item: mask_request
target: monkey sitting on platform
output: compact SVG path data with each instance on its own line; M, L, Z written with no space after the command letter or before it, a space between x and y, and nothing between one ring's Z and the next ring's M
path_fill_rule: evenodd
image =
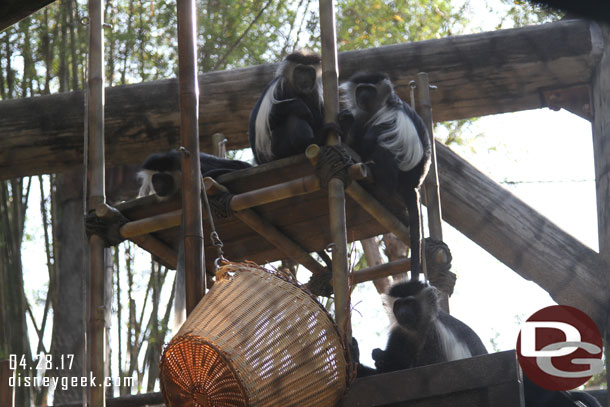
M139 196L143 196L155 194L161 198L166 198L171 196L180 190L182 184L180 152L174 149L168 152L151 154L144 162L141 169L138 173L138 177L141 181L141 187L139 192ZM252 167L249 163L237 160L224 159L205 153L200 153L200 166L202 177L216 177L225 173L237 170Z

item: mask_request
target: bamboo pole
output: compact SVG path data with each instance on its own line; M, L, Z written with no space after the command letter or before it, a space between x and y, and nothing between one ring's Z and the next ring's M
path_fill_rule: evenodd
M432 108L430 96L428 74L420 71L416 76L416 85L418 93L418 100L419 102L417 110L426 125L431 145L431 162L428 174L425 181L424 188L425 202L427 207L429 228L431 237L442 241L442 215L440 203L440 198L435 145L433 131L433 125Z
M309 175L294 180L261 188L236 195L231 198L230 206L233 211L239 211L256 206L258 206L297 196L308 194L316 191L320 189L319 181L316 175Z
M328 186L330 227L333 244L332 258L335 311L336 322L346 343L351 343L350 304L347 255L347 241L345 207L345 186L340 178L332 178L329 182ZM338 94L338 70L337 57L334 0L319 0L322 59L322 71L324 106L324 118L325 124L335 123L339 109ZM332 145L339 144L340 140L337 134L331 130L328 135L327 144Z
M423 119L427 129L431 145L431 162L428 174L423 187L424 191L424 198L427 209L430 237L442 241L442 213L441 208L435 143L433 131L433 127L432 106L430 96L430 87L428 74L424 72L420 72L416 76L415 82L417 87L419 104L417 109L419 114ZM449 298L448 293L441 291L440 298L440 303L441 307L445 312L449 313ZM423 260L426 261L426 255L424 242L422 240L423 254Z
M380 264L356 271L352 272L351 275L353 283L356 284L364 282L384 278L393 275L401 274L410 269L411 265L411 260L408 258L404 258L392 262Z
M183 210L175 210L173 211L129 222L123 225L120 229L120 233L122 237L130 239L134 237L167 229L180 226Z
M89 54L88 91L88 122L87 127L88 147L88 208L94 208L105 201L104 133L104 73L103 0L89 0ZM107 371L106 360L106 314L104 297L105 293L105 270L104 242L101 236L92 235L89 240L89 269L90 273L89 294L90 305L88 342L87 347L90 373L99 382L103 382ZM105 407L105 388L101 386L91 386L89 390L89 407Z
M184 217L184 250L187 255L185 259L186 305L187 315L193 310L205 292L203 238L200 171L198 122L199 92L197 70L196 17L196 8L194 0L177 0L178 22L179 86L180 115L181 119L181 143L184 148L182 156L182 168L183 184L182 205Z

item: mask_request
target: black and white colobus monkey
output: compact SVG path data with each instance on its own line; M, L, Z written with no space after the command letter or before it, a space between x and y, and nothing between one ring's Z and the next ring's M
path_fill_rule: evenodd
M141 181L141 187L139 192L139 196L145 196L153 193L162 198L167 198L180 190L182 185L181 166L181 159L180 152L174 149L167 152L151 154L144 162L141 169L138 173L138 177ZM225 173L240 169L251 167L249 163L237 160L224 159L205 153L200 153L200 164L202 177L215 177Z
M372 356L375 361L376 370L370 369L362 373L384 373L432 364L461 359L483 354L487 354L487 350L478 336L470 327L440 309L437 289L422 282L413 280L393 285L384 298L384 304L388 309L392 325L385 350L377 349L373 350Z
M376 369L359 364L359 350L355 338L351 346L352 358L358 363L357 376L362 377L461 359L487 354L487 350L476 333L464 323L440 309L437 289L419 281L408 281L393 285L384 296L384 303L390 316L392 325L385 350L373 349L372 354ZM537 386L524 375L524 386L525 406L530 407L601 407L599 403L587 393L578 391L560 392L548 391Z
M341 85L343 107L339 117L347 144L359 154L363 162L372 161L371 167L375 182L389 193L397 193L405 202L409 215L409 220L412 258L411 267L411 280L417 280L421 269L421 231L418 189L427 174L430 163L431 147L425 124L413 109L398 97L388 76L381 73L358 73Z
M256 162L260 164L304 152L307 146L313 143L320 144L324 142L321 130L323 123L323 108L321 70L321 56L306 50L301 50L288 55L280 65L273 80L268 84L251 112L248 131L250 143Z

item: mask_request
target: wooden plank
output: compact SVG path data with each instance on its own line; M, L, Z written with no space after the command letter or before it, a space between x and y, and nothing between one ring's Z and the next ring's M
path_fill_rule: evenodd
M147 393L123 396L115 398L111 398L107 399L107 407L142 407L146 406L148 407L165 406L162 395L159 391L154 393ZM55 407L82 407L82 402L75 402L73 403L55 405Z
M578 307L594 319L602 331L606 324L608 297L610 290L610 277L607 272L608 266L598 254L571 236L505 189L486 176L442 144L436 143L443 212L442 218L524 278L535 282L550 294L557 303Z
M400 96L408 100L408 83L418 71L428 72L431 83L439 88L431 94L435 120L443 121L544 107L540 91L588 83L601 52L598 41L591 31L592 23L578 20L568 20L544 25L424 41L349 52L338 54L341 78L347 78L357 70L384 71L390 75ZM0 102L0 178L64 171L82 162L83 96L80 91ZM106 92L106 115L107 165L141 162L150 153L176 147L179 141L179 124L177 80L170 79L109 88ZM202 98L199 109L201 151L211 151L211 135L221 131L229 140L227 149L248 147L247 130L249 114L266 83L272 78L276 65L268 64L241 69L207 73L199 77L200 90L207 96Z
M602 58L593 77L593 143L596 185L599 251L601 256L610 264L610 28L606 25L601 32L604 40L604 50ZM605 339L606 381L610 389L610 314L606 327L606 331L602 333ZM610 407L610 396L605 403Z
M3 0L0 4L0 31L2 31L6 28L14 24L40 9L55 1L56 0Z
M352 383L342 403L342 407L410 406L441 406L445 405L470 407L505 406L519 406L522 399L521 376L514 351L505 351L488 355L400 371L357 379ZM487 391L486 388L505 385L504 391ZM506 388L512 389L512 393L506 391ZM451 404L446 404L450 398ZM462 403L457 403L461 399Z

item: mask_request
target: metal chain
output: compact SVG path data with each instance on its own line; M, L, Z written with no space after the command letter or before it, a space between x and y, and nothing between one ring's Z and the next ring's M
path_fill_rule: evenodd
M226 260L223 255L223 243L220 238L216 230L213 217L206 190L205 185L201 177L201 192L204 199L204 203L211 230L210 237L212 244L217 250L217 257L214 263L217 269L220 262Z

